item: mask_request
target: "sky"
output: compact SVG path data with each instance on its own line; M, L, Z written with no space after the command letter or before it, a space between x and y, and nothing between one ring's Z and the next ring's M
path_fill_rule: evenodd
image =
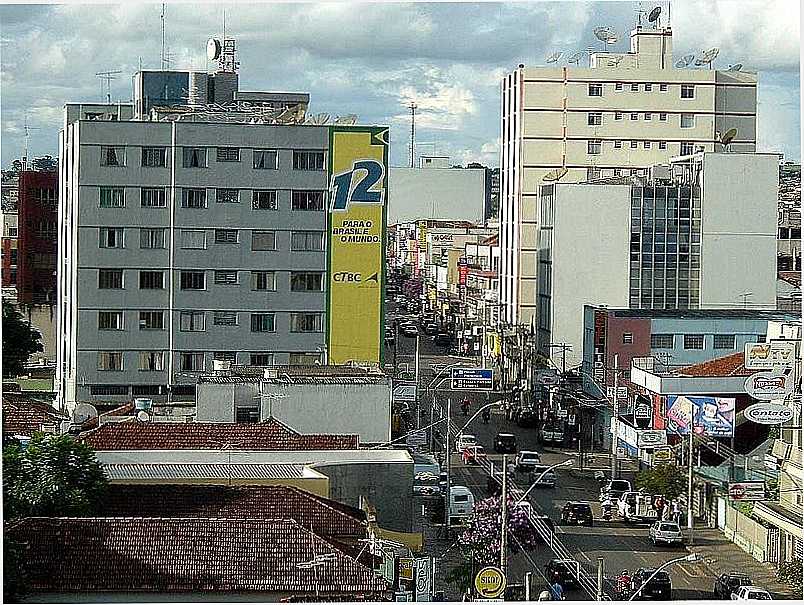
M622 34L612 51L625 51L638 11L662 4L667 15L667 2L563 2L449 2L357 3L334 1L319 3L262 2L167 2L165 17L166 43L174 69L214 70L206 58L206 39L222 35L225 9L226 33L238 41L241 89L310 92L312 113L357 114L360 122L391 125L391 165L407 165L411 100L417 104L417 154L449 155L456 165L476 161L492 166L499 165L500 78L521 63L531 66L544 65L547 55L560 50L565 56L595 45L594 26L608 25ZM112 101L130 101L132 94L131 75L139 68L159 68L161 49L161 4L131 1L124 4L0 4L0 107L2 167L24 154L26 119L30 156L56 155L65 102L103 102L107 90L96 72L121 70L110 89ZM675 57L716 46L721 50L714 67L723 69L740 61L746 70L759 72L757 150L782 152L787 160L800 161L800 8L798 0L673 0L671 10Z

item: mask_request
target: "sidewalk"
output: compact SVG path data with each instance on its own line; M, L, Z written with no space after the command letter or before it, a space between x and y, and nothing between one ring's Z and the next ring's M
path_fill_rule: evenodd
M710 528L696 527L694 535L694 544L687 547L690 552L698 554L712 573L712 584L716 577L723 573L735 571L748 574L755 584L766 589L773 595L774 599L801 599L803 594L797 594L788 586L777 581L774 567L769 563L761 563L726 538L720 530Z

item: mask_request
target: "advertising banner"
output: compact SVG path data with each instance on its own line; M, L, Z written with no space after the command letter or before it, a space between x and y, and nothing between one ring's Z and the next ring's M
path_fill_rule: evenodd
M693 433L716 437L730 437L733 433L735 410L735 399L718 397L669 395L667 399L667 430L672 433L679 434L688 434L692 426Z
M641 430L637 432L637 444L639 448L650 448L662 446L667 446L667 435L665 431L649 430Z
M744 353L744 365L746 369L759 369L778 370L792 367L795 361L795 341L773 341L768 343L746 343Z
M427 602L431 600L430 595L432 587L432 580L431 575L432 567L430 558L416 558L416 596L415 600L418 602Z
M763 401L769 401L777 399L783 399L793 393L794 384L792 375L784 375L771 372L759 372L748 377L744 384L746 392L754 398Z
M766 487L764 481L745 481L747 482L729 483L729 498L736 501L760 501L765 500L766 494Z
M328 226L327 340L330 364L343 364L349 361L381 363L383 350L383 308L388 160L388 127L331 126L330 130L329 165L330 180Z

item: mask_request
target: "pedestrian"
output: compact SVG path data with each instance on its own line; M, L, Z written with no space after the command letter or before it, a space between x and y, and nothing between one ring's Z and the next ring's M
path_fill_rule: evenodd
M551 594L554 600L560 601L563 600L563 595L564 591L562 586L558 579L555 579L553 583L550 588Z
M676 522L676 523L680 523L681 514L679 505L677 500L674 500L672 506L672 520Z

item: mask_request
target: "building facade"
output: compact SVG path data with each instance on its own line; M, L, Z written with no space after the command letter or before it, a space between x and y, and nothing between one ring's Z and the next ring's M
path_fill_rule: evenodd
M19 258L17 286L19 303L26 305L56 305L57 231L58 205L58 173L54 171L39 171L25 170L20 173L19 182L18 212L19 220L18 254Z
M388 223L394 224L426 220L462 221L479 224L484 222L486 199L486 171L481 168L435 168L430 166L419 168L391 168L389 178Z
M756 126L756 73L708 69L678 69L673 67L671 28L650 29L639 26L631 32L629 53L591 53L590 67L519 67L503 79L501 93L501 191L500 204L501 294L506 322L528 324L538 311L537 283L539 213L536 199L545 175L557 171L563 183L645 173L650 166L668 161L671 157L703 151L723 151L719 138L733 127L738 131L728 149L747 153L755 150Z

